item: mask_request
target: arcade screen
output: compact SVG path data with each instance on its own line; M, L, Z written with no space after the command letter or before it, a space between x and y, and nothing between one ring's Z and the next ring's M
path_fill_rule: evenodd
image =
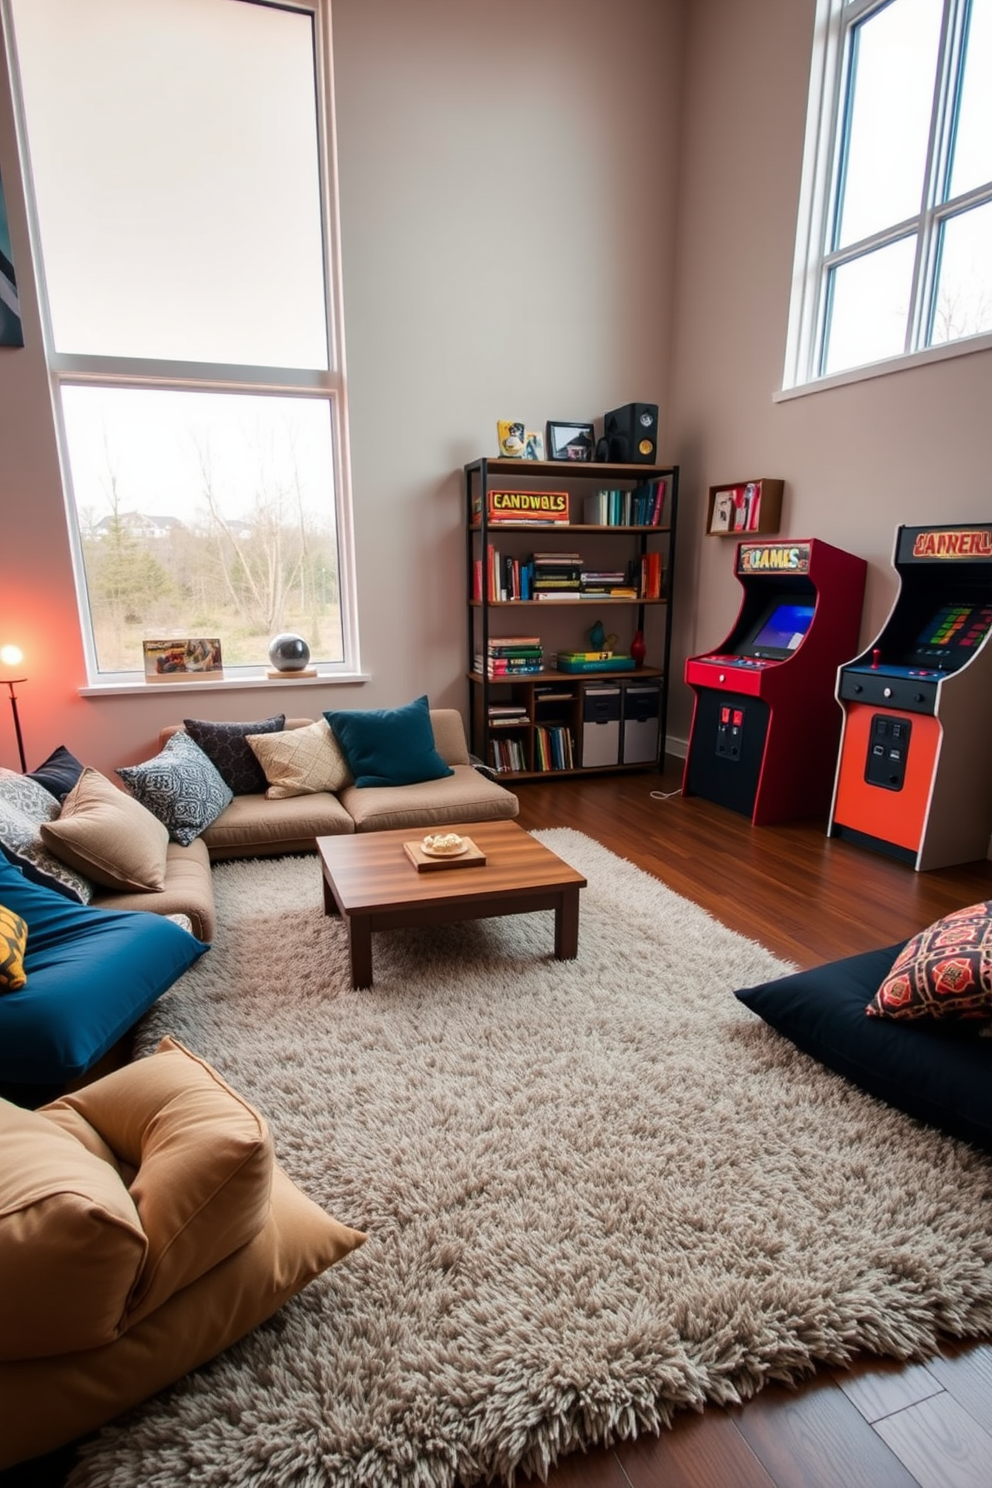
M815 607L813 601L783 601L775 604L759 623L746 648L748 653L756 657L783 659L792 654L804 639L812 619Z
M945 671L954 671L965 665L992 628L992 604L951 604L942 605L932 616L914 641L911 656L911 664L930 669Z

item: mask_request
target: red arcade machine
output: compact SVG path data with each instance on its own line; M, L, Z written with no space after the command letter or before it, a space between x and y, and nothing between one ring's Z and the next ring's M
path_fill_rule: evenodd
M699 795L750 817L756 826L828 813L841 721L834 694L838 666L857 651L867 565L865 560L818 539L738 543L735 574L744 592L738 620L718 651L686 660L685 680L697 693L683 782L683 795Z
M836 688L845 719L828 834L886 854L923 871L985 858L992 833L992 766L989 759L992 724L992 523L957 526L897 528L894 559L901 587L889 617L876 641L865 653L841 668Z

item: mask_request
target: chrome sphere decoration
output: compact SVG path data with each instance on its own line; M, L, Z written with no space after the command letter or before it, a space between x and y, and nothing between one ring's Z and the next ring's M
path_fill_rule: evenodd
M310 659L310 647L304 638L299 635L291 633L283 633L274 637L270 644L268 653L270 661L274 669L284 672L299 671L306 667Z

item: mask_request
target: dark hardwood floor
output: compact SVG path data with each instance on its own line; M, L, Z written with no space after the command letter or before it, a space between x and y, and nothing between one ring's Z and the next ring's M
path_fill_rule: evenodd
M821 821L754 829L747 819L698 798L653 799L652 792L678 792L682 762L670 760L664 774L599 777L566 782L520 784L520 822L525 828L573 827L648 871L734 929L802 967L902 940L949 910L992 897L992 862L984 861L920 875L895 862L826 837ZM743 1406L679 1415L670 1430L607 1450L569 1456L548 1475L549 1488L992 1488L992 1334L988 1342L964 1346L949 1341L940 1359L908 1366L867 1357L847 1371L823 1369L796 1390L771 1385Z
M729 926L803 967L904 939L946 911L992 897L992 861L924 874L826 837L824 823L806 822L754 829L745 818L696 798L654 799L652 792L679 792L682 764L672 759L663 775L647 773L519 785L520 824L526 828L573 827L646 870ZM939 1359L909 1366L866 1358L848 1371L822 1370L796 1390L771 1385L743 1406L679 1415L671 1430L606 1450L568 1456L549 1474L549 1488L936 1488L992 1488L992 1334L989 1341L971 1345L949 1343ZM72 1462L72 1448L0 1475L0 1488L58 1488Z

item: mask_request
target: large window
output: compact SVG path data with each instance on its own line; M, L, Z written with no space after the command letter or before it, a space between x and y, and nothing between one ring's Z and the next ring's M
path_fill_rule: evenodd
M326 670L346 674L357 667L330 122L330 77L325 0L139 0L5 0L15 76L83 625L94 680L141 671L143 638L219 636L226 667L263 668L273 634L298 630Z
M992 342L992 0L820 0L817 16L790 332L784 383L786 388L954 343L959 351Z

